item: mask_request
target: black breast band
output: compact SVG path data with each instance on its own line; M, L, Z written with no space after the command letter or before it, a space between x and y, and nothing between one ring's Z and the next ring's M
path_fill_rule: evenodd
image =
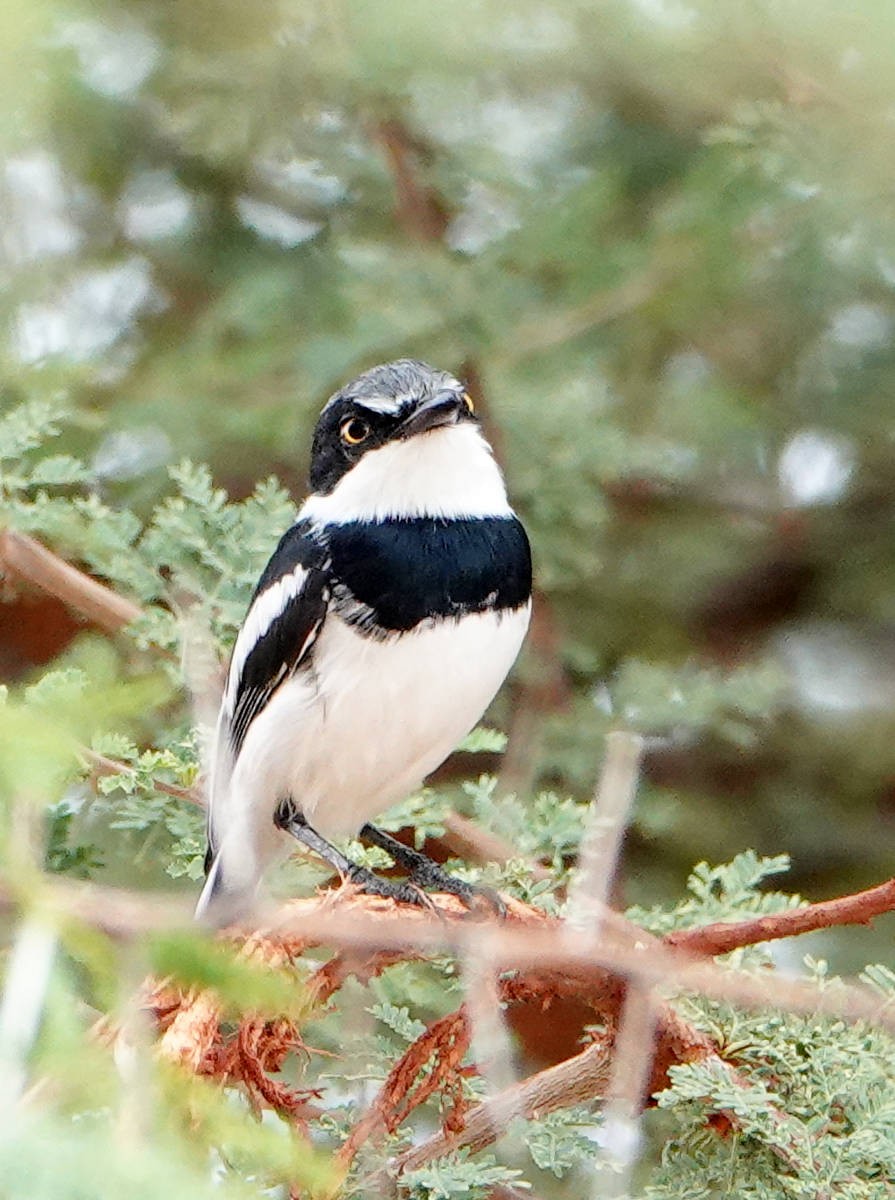
M527 535L514 516L446 519L426 517L397 519L374 523L350 523L326 527L325 536L332 562L333 595L345 620L374 634L405 631L430 618L449 618L491 609L514 609L527 602L531 591L531 559Z

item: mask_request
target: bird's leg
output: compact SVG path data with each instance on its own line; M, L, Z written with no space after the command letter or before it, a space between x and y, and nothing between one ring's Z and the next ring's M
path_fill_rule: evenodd
M360 830L359 837L389 854L398 866L407 871L411 881L422 887L426 887L456 895L468 906L472 906L476 898L484 899L500 917L506 914L506 907L497 892L493 889L461 880L449 874L427 856L416 850L407 846L395 838L371 824L366 824Z
M313 829L291 799L280 801L274 815L274 824L289 834L320 857L342 876L367 893L386 897L402 902L424 907L428 906L428 901L419 889L406 882L397 882L381 879L369 870L351 861L334 846Z

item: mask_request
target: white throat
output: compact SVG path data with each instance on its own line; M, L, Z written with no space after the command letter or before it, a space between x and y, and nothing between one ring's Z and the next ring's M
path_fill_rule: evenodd
M503 479L490 448L475 424L465 423L436 429L404 441L396 441L366 453L328 495L310 495L298 517L325 524L340 524L355 521L381 521L396 517L432 516L449 518L503 516L511 514Z

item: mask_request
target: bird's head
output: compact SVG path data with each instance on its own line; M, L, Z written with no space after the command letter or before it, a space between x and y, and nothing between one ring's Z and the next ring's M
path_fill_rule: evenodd
M313 436L310 477L312 494L305 507L308 516L324 521L383 520L390 517L498 515L509 511L503 481L478 422L473 401L460 382L450 374L409 358L371 368L332 396L321 413Z

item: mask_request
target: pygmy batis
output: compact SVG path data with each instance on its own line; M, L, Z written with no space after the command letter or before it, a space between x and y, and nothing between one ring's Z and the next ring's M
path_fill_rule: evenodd
M369 823L376 815L413 792L478 722L515 661L528 626L531 606L531 559L527 536L508 501L503 479L467 392L455 377L416 360L404 359L370 369L330 398L319 417L312 441L309 495L262 573L232 651L212 759L205 882L196 916L220 926L249 915L265 868L297 839L364 890L419 903L419 884L451 891L468 902L475 890ZM385 849L408 876L408 882L386 880L351 862L329 841L347 834Z

